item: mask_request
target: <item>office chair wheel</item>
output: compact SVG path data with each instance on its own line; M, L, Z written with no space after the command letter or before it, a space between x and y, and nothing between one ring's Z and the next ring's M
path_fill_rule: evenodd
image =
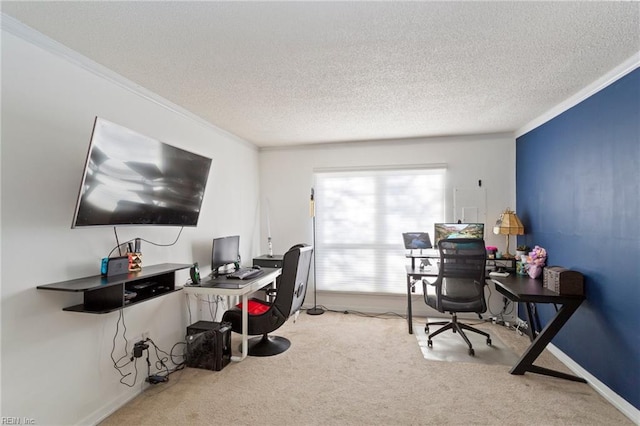
M474 356L475 354L475 353L474 349L470 348L468 352L470 356Z
M424 329L425 333L428 334L429 332L429 328L427 324Z
M429 348L432 348L433 344L432 346L432 340L430 339L428 339L427 344Z
M492 344L492 342L490 338L487 338L486 344L489 346L493 345Z

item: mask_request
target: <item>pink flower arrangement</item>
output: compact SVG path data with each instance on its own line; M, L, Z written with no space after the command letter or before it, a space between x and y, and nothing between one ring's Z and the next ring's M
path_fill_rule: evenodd
M542 270L546 262L547 254L546 250L541 247L536 245L526 258L527 263L526 267L528 273L531 278L538 278L542 274Z
M541 247L536 245L532 251L529 254L527 258L527 263L531 264L540 265L544 265L546 261L547 254L545 249Z

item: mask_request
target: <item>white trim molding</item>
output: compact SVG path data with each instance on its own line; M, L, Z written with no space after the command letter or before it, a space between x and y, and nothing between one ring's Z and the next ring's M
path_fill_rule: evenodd
M256 145L238 136L218 127L178 105L143 87L102 65L88 58L22 23L11 16L1 13L0 28L15 36L48 52L86 70L143 98L176 114L192 120L196 123L254 149L259 150Z
M525 134L547 122L588 98L631 72L640 66L640 50L625 61L606 74L572 96L540 116L531 121L515 131L515 137L517 138Z
M550 352L571 370L575 374L585 379L591 387L628 418L636 424L640 425L640 411L617 394L569 357L553 344L549 344L547 348Z

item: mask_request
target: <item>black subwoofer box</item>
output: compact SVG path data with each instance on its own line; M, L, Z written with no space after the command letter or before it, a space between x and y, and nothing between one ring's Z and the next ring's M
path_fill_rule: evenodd
M231 323L225 322L199 321L187 327L187 350L186 363L188 367L207 369L215 371L220 371L230 362L231 354Z

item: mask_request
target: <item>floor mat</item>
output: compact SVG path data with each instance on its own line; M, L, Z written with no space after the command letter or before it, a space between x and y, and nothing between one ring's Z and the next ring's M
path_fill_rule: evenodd
M476 333L465 331L465 333L471 342L476 356L469 355L467 344L458 333L454 333L450 330L444 332L436 336L432 340L432 348L428 347L427 342L427 336L424 329L425 323L418 323L414 322L413 329L419 345L425 359L437 361L483 363L484 364L500 364L514 366L520 357L504 344L495 333L491 333L490 328L484 327L476 327L488 332L491 336L491 346L487 345L485 337ZM428 330L432 333L439 329L442 326L431 325ZM431 319L431 321L442 321L442 319Z

